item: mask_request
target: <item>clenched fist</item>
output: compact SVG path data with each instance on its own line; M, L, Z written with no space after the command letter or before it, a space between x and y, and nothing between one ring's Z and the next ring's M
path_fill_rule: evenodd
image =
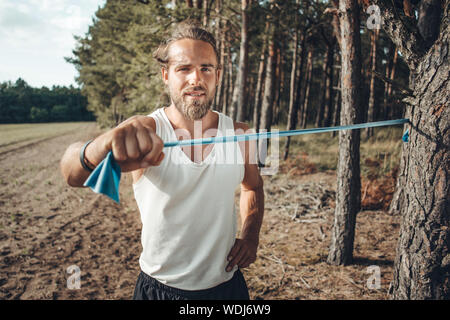
M123 172L128 172L146 168L150 166L156 166L160 164L164 157L163 148L163 142L156 134L156 124L153 118L146 116L133 116L125 121L115 128L108 131L94 139L86 148L84 154L86 162L95 168L106 156L111 150L114 157ZM85 142L78 142L69 146L61 160L60 164L62 173L65 179L70 186L77 187L82 187L85 180L89 176L90 172L83 168L80 162L80 151Z
M123 172L127 172L151 166L155 166L160 164L164 157L163 148L163 141L155 134L155 123L153 118L145 116L133 116L125 121L115 128L107 132L93 141L86 150L86 157L90 162L90 146L93 150L97 145L101 146L100 151L102 148L106 155L111 149L115 159Z

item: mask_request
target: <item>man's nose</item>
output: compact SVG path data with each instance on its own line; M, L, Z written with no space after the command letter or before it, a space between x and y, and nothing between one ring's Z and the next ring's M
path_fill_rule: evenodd
M193 68L192 72L189 75L189 82L191 85L195 85L201 83L202 81L201 73L200 72L197 68Z

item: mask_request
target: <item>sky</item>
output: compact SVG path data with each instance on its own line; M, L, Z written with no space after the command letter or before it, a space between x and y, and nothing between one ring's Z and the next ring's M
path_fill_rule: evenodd
M79 74L73 65L65 61L64 57L73 57L72 51L75 47L74 35L84 36L92 22L95 13L99 6L103 6L106 0L0 0L0 82L9 81L15 82L19 77L23 79L32 87L40 87L44 86L51 87L55 85L67 86L71 85L78 87L74 79Z

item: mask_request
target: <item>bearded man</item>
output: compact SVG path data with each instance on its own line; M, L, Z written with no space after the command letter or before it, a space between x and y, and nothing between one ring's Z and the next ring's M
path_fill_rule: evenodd
M221 72L215 40L211 33L191 23L180 23L169 38L155 51L154 56L161 66L162 79L168 90L171 100L170 106L158 109L147 116L137 115L90 141L75 143L68 147L61 161L61 170L69 186L81 187L91 172L111 150L122 171L132 173L134 194L139 208L142 222L142 251L139 261L141 269L134 292L133 299L249 299L248 287L239 268L245 268L255 261L264 210L263 184L256 162L252 160L250 141L219 144L164 148L164 142L185 139L227 135L231 132L238 134L248 130L247 124L235 122L227 116L211 109ZM241 231L237 237L237 218L234 203L235 190L240 185L240 200Z

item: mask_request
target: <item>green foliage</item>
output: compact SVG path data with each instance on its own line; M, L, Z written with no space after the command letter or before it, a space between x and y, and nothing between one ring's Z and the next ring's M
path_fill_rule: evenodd
M76 37L77 44L72 57L65 59L74 65L80 73L77 81L88 100L88 110L94 113L101 127L110 127L135 114L148 114L157 108L168 104L169 100L160 77L160 67L151 55L170 30L172 25L187 18L203 21L204 9L188 7L187 1L162 0L158 1L133 1L107 0L104 6L98 9L89 30L84 37ZM268 33L269 38L273 36L280 56L275 87L277 95L274 107L275 111L274 123L283 122L287 120L292 62L292 55L295 45L299 46L298 59L299 63L303 59L302 70L298 71L298 85L305 88L306 54L313 49L313 72L307 116L309 123L315 120L320 101L319 97L324 90L321 78L328 43L334 36L332 13L326 13L326 9L331 7L330 1L317 1L275 0L271 6L272 1L254 1L248 9L249 21L248 37L249 41L248 74L246 114L247 121L252 117L256 82L263 43L266 38L265 28L267 20L276 31ZM208 27L216 35L219 46L221 37L226 37L225 64L226 75L230 73L227 60L232 59L232 82L236 77L239 58L241 19L241 0L208 1L207 19ZM365 70L370 67L370 32L364 26L361 31L363 56L367 59L363 62L365 75L362 101L366 106L368 98L368 79ZM383 49L392 45L381 31L379 45L379 71L384 74L385 62L391 60L392 50L384 53ZM407 82L408 76L401 64L398 64L396 77L401 78L400 82ZM296 27L306 40L294 44L293 40ZM380 81L376 82L377 97L382 97L384 93L384 84ZM335 75L333 87L338 88L338 69L334 67ZM334 62L338 62L339 48L336 44ZM224 78L224 92L228 92L229 82ZM393 112L392 117L398 117L404 108L400 107L397 113ZM218 15L215 10L218 3L222 6ZM379 109L383 102L380 98L376 102ZM377 119L387 118L380 111ZM216 31L218 22L220 26L218 34ZM339 91L333 89L333 96ZM362 20L367 19L362 12ZM395 101L396 105L401 105L400 101ZM222 110L222 106L217 106L216 109Z
M87 121L94 120L93 115L86 110L87 102L86 98L81 95L80 89L72 87L68 87L53 86L50 90L46 87L38 88L32 88L23 80L19 78L14 84L9 82L0 83L0 123L48 122L57 121Z
M157 66L151 63L151 54L160 39L159 35L165 26L158 21L158 11L163 10L158 3L146 5L138 2L108 1L105 6L97 11L95 20L84 38L75 38L78 42L77 48L73 52L76 58L66 59L75 65L80 74L77 80L82 86L82 91L87 97L89 102L88 109L96 114L98 122L103 126L113 125L134 114L148 112L158 104L160 88L156 88L159 81L159 74Z
M52 107L50 114L53 120L56 121L60 121L58 122L64 121L67 114L69 114L70 110L68 106L66 105L56 105Z
M88 109L94 112L100 125L104 127L116 125L125 119L136 114L146 114L157 108L167 104L169 100L160 76L160 67L151 55L165 37L173 24L186 19L201 19L202 9L188 8L185 3L178 2L176 8L172 7L172 1L150 1L146 4L136 1L109 1L96 12L96 18L85 37L77 37L77 46L73 52L75 58L65 58L70 62L74 64L80 73L77 81L82 85L82 91L89 100ZM238 2L232 0L233 6ZM213 8L210 13L215 13Z
M41 108L40 108L33 106L30 111L30 120L33 122L44 122L49 119L47 118L49 117L47 109Z

